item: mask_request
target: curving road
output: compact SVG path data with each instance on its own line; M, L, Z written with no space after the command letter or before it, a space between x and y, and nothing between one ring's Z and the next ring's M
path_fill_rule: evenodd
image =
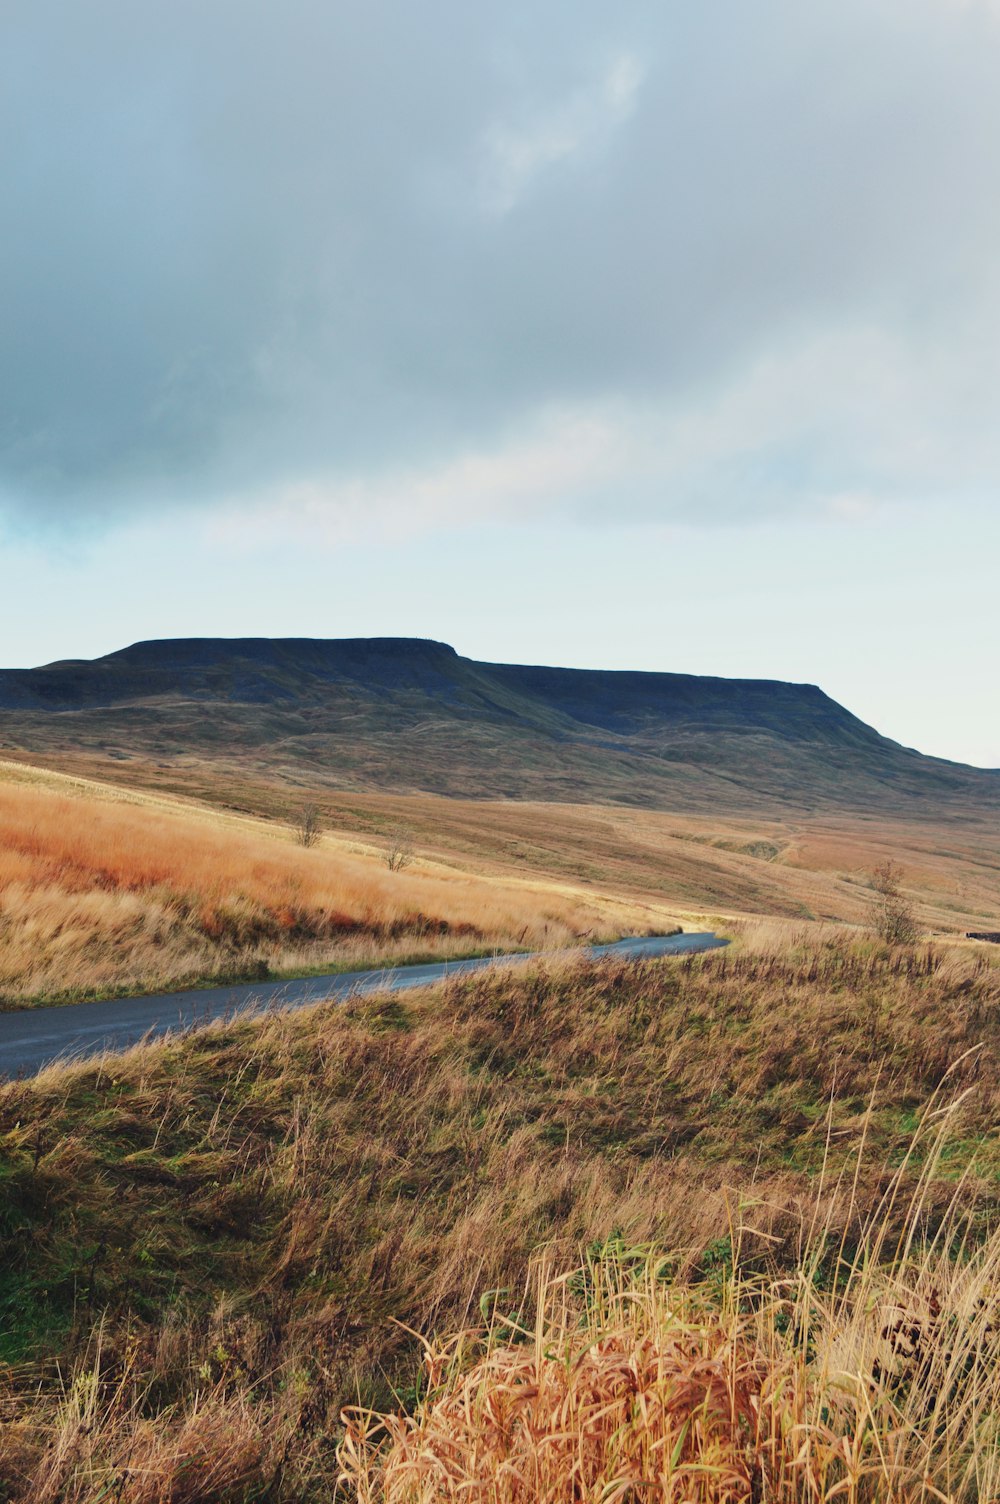
M237 1013L244 1016L366 994L401 991L430 984L500 964L517 964L541 958L538 953L431 963L275 982L36 1008L0 1013L0 1077L27 1076L58 1060L83 1058L110 1050L122 1050L139 1041L197 1027ZM710 933L687 933L669 936L631 939L589 948L588 956L653 957L693 953L721 947L729 943Z

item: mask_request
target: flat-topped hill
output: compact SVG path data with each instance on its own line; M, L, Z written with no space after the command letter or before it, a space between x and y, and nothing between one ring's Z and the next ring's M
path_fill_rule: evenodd
M35 669L0 671L0 747L32 754L86 754L175 762L206 761L259 776L333 787L734 809L843 807L927 814L943 806L974 815L1000 808L1000 774L929 758L885 738L812 685L646 672L585 670L481 663L463 657L445 643L407 638L338 639L196 638L139 643L95 660L65 660Z

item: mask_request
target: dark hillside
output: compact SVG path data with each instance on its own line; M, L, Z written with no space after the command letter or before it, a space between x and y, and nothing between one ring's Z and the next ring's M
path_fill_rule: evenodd
M630 803L679 808L745 810L838 808L925 815L951 811L977 816L1000 807L1000 775L928 758L884 738L814 686L660 673L593 671L479 663L462 657L446 644L416 639L249 639L145 641L93 661L64 661L35 669L0 671L0 747L25 753L155 759L159 764L203 762L288 783L493 797Z

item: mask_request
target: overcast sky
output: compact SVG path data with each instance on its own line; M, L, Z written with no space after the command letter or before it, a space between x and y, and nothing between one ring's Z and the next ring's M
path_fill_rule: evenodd
M193 635L435 635L480 658L789 678L817 682L887 734L935 754L1000 766L1000 0L601 0L422 0L0 0L0 662L9 666L102 653L144 636Z

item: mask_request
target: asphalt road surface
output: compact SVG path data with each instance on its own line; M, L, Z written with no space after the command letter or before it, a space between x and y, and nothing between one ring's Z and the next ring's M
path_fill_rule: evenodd
M536 955L516 955L430 963L267 983L258 983L176 993L0 1012L0 1077L28 1076L56 1060L75 1059L126 1048L142 1040L192 1028L238 1014L242 1017L360 995L400 991L423 986L499 964L517 964L540 958ZM589 956L655 957L700 952L728 944L711 933L687 933L672 936L630 939L590 948Z

